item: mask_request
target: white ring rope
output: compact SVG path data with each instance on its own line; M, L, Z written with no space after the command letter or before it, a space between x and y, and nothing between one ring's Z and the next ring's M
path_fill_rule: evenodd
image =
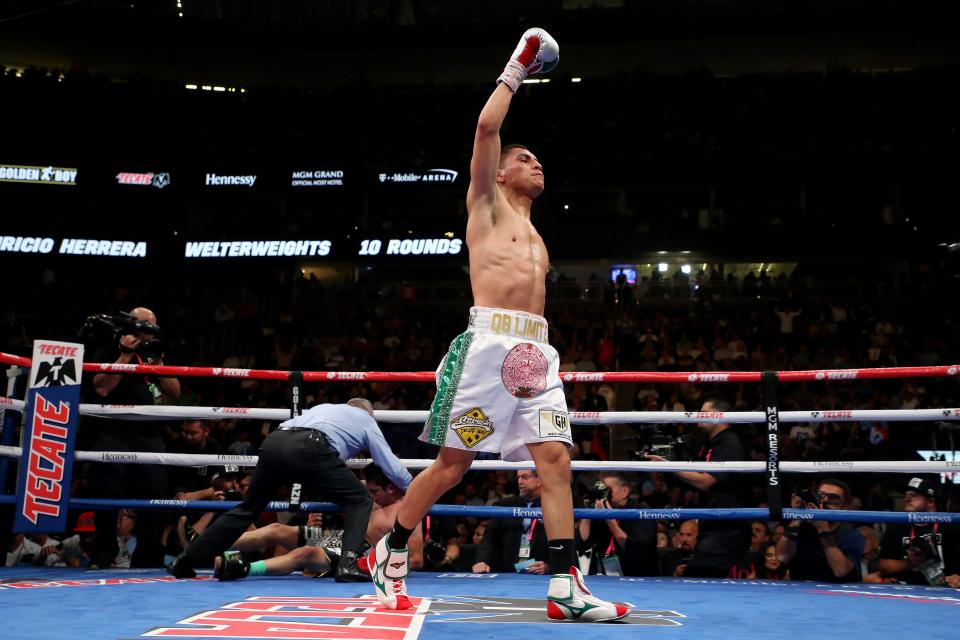
M290 418L290 409L231 407L107 405L82 403L79 408L82 415L129 420L238 419L283 421ZM760 423L766 420L765 412L758 411L741 412L661 411L642 412L634 411L606 411L602 412L570 412L571 423L591 425L648 423L654 424L703 423ZM784 423L858 422L897 421L960 421L960 408L943 408L936 409L779 411L779 422ZM402 411L376 410L373 417L380 423L424 423L430 413L426 411ZM0 397L0 407L23 412L25 401Z
M257 456L222 454L218 455L129 452L75 451L75 461L133 464L161 464L175 466L220 466L231 465L251 468L257 464ZM786 461L780 463L780 471L807 473L846 472L960 473L960 459L953 461L829 461L806 462ZM691 471L760 473L766 470L767 463L754 461L704 462L667 461L663 462L617 461L581 461L573 460L572 465L573 471L597 471L614 469L628 471ZM533 462L519 463L494 460L473 461L471 469L485 471L533 469ZM434 459L400 459L401 463L409 469L425 469L433 463ZM23 452L20 447L0 446L0 457L19 458ZM366 459L351 459L347 463L350 468L364 468L373 461Z

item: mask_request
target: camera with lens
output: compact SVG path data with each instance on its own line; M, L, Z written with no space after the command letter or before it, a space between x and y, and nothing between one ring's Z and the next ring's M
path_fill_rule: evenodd
M647 431L643 431L634 436L638 446L637 450L633 454L633 459L637 461L647 461L646 454L659 456L669 461L685 460L689 458L688 451L689 436L675 436Z
M424 558L431 567L438 568L443 566L446 555L446 546L435 540L426 540L424 543Z
M598 480L594 483L589 485L582 485L582 496L588 503L592 503L596 501L609 500L611 493L610 489L602 480Z
M142 339L134 351L142 358L146 360L153 360L160 359L166 350L167 345L163 338L163 331L158 325L140 319L129 313L122 311L112 315L104 314L98 314L90 316L86 319L80 333L82 343L89 345L94 345L110 342L117 343L123 335L150 336L150 339Z
M926 561L934 561L939 562L940 558L938 551L929 538L924 536L912 538L909 544L908 549Z
M822 497L808 488L800 487L795 490L794 494L798 496L805 504L810 505L820 506L822 501Z
M911 539L908 546L908 550L922 559L922 562L916 570L920 572L929 584L933 586L942 586L946 584L946 579L944 573L944 567L939 553L933 541L927 536L919 536Z
M224 501L238 501L242 500L242 495L240 491L235 489L229 489L222 491Z

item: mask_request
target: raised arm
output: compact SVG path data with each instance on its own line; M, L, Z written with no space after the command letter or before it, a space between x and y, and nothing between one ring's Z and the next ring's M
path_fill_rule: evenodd
M559 47L555 40L543 29L533 28L525 32L498 80L498 85L483 108L478 119L471 165L471 181L467 197L468 212L477 211L484 204L491 203L496 193L496 179L501 145L499 133L514 94L528 74L544 73L555 67L559 58Z

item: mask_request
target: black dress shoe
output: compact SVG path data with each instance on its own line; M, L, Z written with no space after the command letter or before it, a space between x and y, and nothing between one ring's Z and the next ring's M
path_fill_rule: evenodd
M195 578L197 574L189 564L184 557L185 554L182 553L167 566L167 572L175 577L179 579L190 579Z
M358 554L353 551L348 551L340 558L335 571L335 582L371 582L372 578L368 573L364 572L357 567Z

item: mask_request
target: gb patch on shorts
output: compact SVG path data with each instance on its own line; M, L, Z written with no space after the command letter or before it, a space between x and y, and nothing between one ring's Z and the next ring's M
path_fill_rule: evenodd
M552 438L563 439L572 442L572 438L568 413L560 411L548 410L539 410L539 434L541 438Z
M449 427L454 430L464 445L471 448L487 438L494 433L495 429L492 422L481 408L475 407L452 419Z

